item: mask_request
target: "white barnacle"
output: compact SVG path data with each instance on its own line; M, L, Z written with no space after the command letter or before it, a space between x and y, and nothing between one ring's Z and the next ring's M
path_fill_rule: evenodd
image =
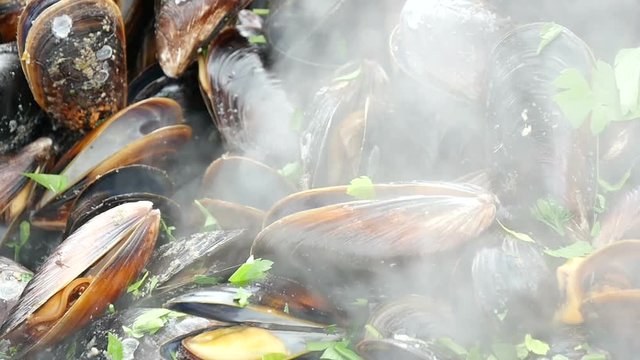
M113 55L113 51L112 47L108 45L105 45L99 49L96 53L96 56L97 60L101 61L109 59Z
M59 39L62 39L67 37L71 31L71 29L73 22L70 16L65 14L55 17L52 22L51 28L54 36Z

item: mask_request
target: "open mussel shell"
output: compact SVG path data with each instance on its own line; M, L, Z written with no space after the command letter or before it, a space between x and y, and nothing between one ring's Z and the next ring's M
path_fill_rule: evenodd
M199 331L177 338L163 346L161 352L165 359L211 360L226 359L260 360L267 354L283 354L288 359L300 359L310 351L306 349L308 343L329 342L341 340L339 335L327 334L323 329L291 329L284 327L264 327L259 324L250 325L233 325L219 326Z
M293 281L277 277L271 277L258 284L245 287L246 290L252 294L249 298L250 304L244 307L240 306L235 299L238 288L227 284L222 284L187 292L168 301L164 307L177 311L227 323L246 323L285 326L289 327L322 329L331 324L339 323L344 319L339 319L337 311L325 298Z
M17 151L24 146L33 141L42 134L45 127L44 115L33 98L27 82L20 66L20 58L15 41L10 43L0 44L0 155ZM0 0L0 14L2 6ZM0 17L0 25L3 22Z
M571 213L570 230L578 237L590 230L589 222L591 218L597 188L596 177L596 137L591 134L587 120L580 129L575 129L554 100L558 90L554 82L566 68L574 68L588 79L595 62L589 47L569 30L562 27L560 35L539 52L540 35L545 23L535 23L518 27L506 35L493 51L488 71L487 110L488 121L493 124L491 145L496 194L506 210L519 224L518 230L533 231L540 228L540 224L531 218L531 209L539 199L552 199ZM552 234L537 236L542 239L551 238Z
M419 82L437 87L458 96L477 101L482 90L482 81L489 54L494 44L498 40L505 28L505 21L499 18L485 1L458 0L410 0L405 2L400 17L400 23L391 37L390 46L393 59L400 69ZM441 41L446 37L448 41Z
M155 197L170 197L173 192L173 184L165 172L156 168L144 165L132 165L116 169L106 173L87 186L71 205L72 209L69 213L65 234L69 235L85 222L97 214L96 210L102 212L125 202L133 197L121 195L152 194L147 200L151 201ZM173 212L160 208L165 217ZM137 197L136 201L143 200L141 195ZM114 196L122 202L113 201ZM159 207L159 203L154 203L155 207Z
M33 173L42 171L49 160L50 153L52 146L52 140L49 138L41 138L21 149L17 154L0 156L0 215L8 224L12 221L26 208L30 201L34 183L27 178L23 173Z
M216 36L219 31L242 9L251 1L247 0L199 0L184 2L176 2L172 0L160 0L156 6L156 44L159 62L166 74L171 77L178 77L195 58L198 48L205 44L208 40Z
M637 304L640 300L640 278L638 270L640 265L638 258L640 254L640 240L622 240L614 243L600 249L585 258L572 259L557 270L558 283L564 294L564 302L555 317L562 322L569 324L578 324L585 322L585 315L583 307L588 304L596 306L610 304ZM626 307L622 306L618 309L624 314Z
M4 323L10 312L18 302L23 291L29 281L31 280L33 273L19 264L5 257L0 257L0 324Z
M548 325L553 316L554 308L557 302L557 294L554 290L553 274L547 265L539 247L510 237L503 237L501 242L495 245L481 248L475 255L471 268L472 283L476 300L487 318L510 332L517 331L542 331Z
M310 282L323 281L334 284L365 284L364 279L376 273L392 276L399 266L426 263L425 258L460 246L476 238L493 222L497 206L495 197L486 193L481 193L474 196L407 196L384 200L357 201L332 205L296 213L285 217L264 228L253 243L252 255L275 261L274 271L305 278ZM318 272L323 272L322 278L312 275ZM392 284L387 280L381 287Z
M92 129L125 106L126 102L126 64L124 24L119 8L113 1L88 0L35 0L27 4L19 20L18 31L18 47L22 60L22 66L36 102L59 124L74 131L84 131Z
M20 301L0 330L0 337L20 346L22 354L54 343L82 327L94 317L101 315L110 303L114 303L129 284L139 275L151 255L158 235L160 219L160 211L153 210L151 202L136 202L122 205L96 216L68 237L41 266L23 293Z
M207 57L200 59L199 83L211 114L226 146L230 153L249 157L280 167L298 158L298 137L291 125L294 114L294 108L279 82L267 69L258 46L250 44L248 39L241 35L237 29L228 29L221 33L210 45Z
M286 216L303 211L336 204L353 201L356 199L347 193L349 187L345 185L322 188L317 188L294 193L278 201L266 214L263 225L265 227ZM474 185L462 183L446 182L413 182L407 183L373 184L373 188L376 199L380 200L391 199L395 197L416 195L435 196L439 195L442 196L450 195L455 196L475 196L485 191Z
M337 70L336 76L329 84L318 91L304 117L308 123L302 135L301 144L301 153L303 169L303 182L306 187L311 188L324 186L341 185L361 174L368 174L375 162L375 154L367 141L372 120L376 114L383 113L378 107L382 106L383 90L388 81L387 74L381 66L373 61L366 60L361 62L348 64Z
M265 214L264 212L255 208L231 202L206 198L199 201L217 221L222 229L246 229L248 238L254 239L258 232L262 229L262 225ZM194 208L194 213L197 211L199 215L193 217L199 220L197 224L203 224L205 220L201 211Z
M275 202L295 191L295 187L285 178L275 170L264 164L248 158L232 156L230 157L222 157L213 162L207 169L203 177L201 194L205 197L236 203L265 211L269 209Z

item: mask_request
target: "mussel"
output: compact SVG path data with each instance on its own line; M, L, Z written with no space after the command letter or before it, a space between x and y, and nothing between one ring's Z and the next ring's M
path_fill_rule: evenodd
M0 330L0 337L19 347L22 354L50 345L82 327L105 310L109 303L114 303L125 289L138 275L146 264L154 248L159 229L160 213L150 202L136 202L121 205L96 216L68 237L50 256L40 267L23 293L18 303Z
M23 70L36 101L58 125L79 132L90 130L126 105L126 46L123 19L116 2L103 0L35 0L28 3L19 19L18 30L18 47L21 57Z

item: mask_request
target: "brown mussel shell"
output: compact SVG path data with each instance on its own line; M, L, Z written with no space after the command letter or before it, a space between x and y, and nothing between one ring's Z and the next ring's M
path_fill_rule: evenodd
M18 35L18 46L21 56L23 69L36 102L46 111L53 120L63 127L80 132L90 130L124 107L126 103L127 84L124 24L119 8L113 1L85 0L62 0L54 2L50 0L33 0L25 8L19 20Z
M0 43L13 41L16 39L18 19L21 13L26 4L27 0L0 0Z
M183 73L188 66L195 58L198 48L214 37L235 14L251 2L247 0L193 0L187 1L159 0L156 6L156 44L159 62L167 76L176 77Z
M23 293L19 303L0 330L0 338L8 340L15 344L21 344L20 351L23 355L31 350L52 344L88 323L93 317L101 315L110 303L114 303L127 286L136 279L150 257L154 248L159 229L160 215L159 210L153 210L150 202L126 203L96 216L66 239L41 266Z

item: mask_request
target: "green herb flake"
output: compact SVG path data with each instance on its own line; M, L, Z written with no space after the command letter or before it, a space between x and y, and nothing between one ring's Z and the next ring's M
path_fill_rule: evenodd
M243 288L238 288L234 297L234 300L242 307L246 307L249 303L248 299L253 295L252 293L247 290Z
M140 279L127 287L127 293L130 293L137 297L141 295L141 293L140 289L142 285L148 277L149 273L147 270Z
M375 198L375 189L371 179L365 175L360 177L352 180L347 188L346 194L361 200L370 200Z
M594 207L594 211L598 214L603 214L606 209L606 198L601 194L597 194L596 197L596 202Z
M439 338L435 341L439 344L445 347L451 351L455 354L462 357L468 355L468 352L466 348L459 344L454 340L453 339L448 337L443 337L445 338Z
M297 108L296 108L293 113L290 122L290 126L293 131L298 133L301 132L302 128L302 124L304 119L304 113L301 109Z
M283 360L287 359L288 355L283 353L269 353L262 356L262 360Z
M518 359L523 360L527 358L529 354L529 351L524 343L522 343L517 345L516 344L515 350L516 348L516 355Z
M172 360L178 360L177 352L175 351L174 351L170 353L170 356Z
M565 356L560 354L557 354L552 357L552 360L570 360L569 358Z
M110 303L108 306L107 310L108 314L111 314L112 315L116 313L116 310L114 305Z
M593 247L589 242L580 240L575 242L568 246L554 250L546 249L543 251L548 255L554 257L568 259L579 257L583 257L588 255L594 251Z
M615 59L615 77L619 91L621 112L626 115L631 112L636 112L639 108L640 64L640 48L632 48L630 49L623 49L619 51Z
M22 175L27 177L34 181L40 185L57 194L61 192L66 189L68 183L68 179L63 175L51 174L27 173L23 173Z
M253 9L252 10L254 14L261 16L265 16L269 15L270 11L270 9L264 8L255 8Z
M496 360L510 360L518 358L516 346L510 343L502 342L497 342L492 344L491 345L491 350Z
M544 223L556 231L559 235L564 236L567 223L571 220L573 216L570 212L557 202L552 199L539 199L532 209L532 215L539 221Z
M7 243L7 247L14 249L14 259L16 262L20 262L20 255L21 249L25 246L29 239L30 235L30 223L27 221L21 221L19 228L19 239L8 244Z
M298 183L303 173L301 163L299 161L293 162L287 164L277 172L282 176L286 178L295 184Z
M123 346L120 340L114 334L109 332L108 335L107 353L111 360L122 360L124 355L123 352Z
M337 77L333 79L333 82L348 82L357 79L361 74L361 67L357 67L359 68L350 73Z
M233 273L229 279L229 282L238 286L243 286L256 281L264 279L274 263L271 260L255 259L251 255L248 260L243 264Z
M546 343L540 340L535 339L528 333L525 337L524 343L528 351L537 355L545 355L550 351L550 346Z
M185 314L165 309L150 309L137 317L134 321L131 327L127 327L123 326L123 329L128 336L139 338L147 334L154 334L159 330L163 328L170 319L186 316Z
M592 90L594 103L592 104L591 125L591 132L595 135L602 133L609 124L611 122L622 117L620 110L620 105L614 71L610 65L602 61L598 61L592 75Z
M168 226L163 218L161 216L160 223L162 231L166 234L170 241L176 241L176 239L173 234L173 233L176 229L176 227L174 226Z
M290 312L289 306L288 302L285 302L285 304L283 308L283 312L287 314L291 313Z
M76 352L77 347L76 342L72 342L68 348L67 349L65 355L65 359L70 360L72 360L77 359Z
M218 284L222 282L222 279L218 277L209 276L205 275L195 275L193 280L195 284L202 285L214 285Z
M26 283L28 283L33 278L33 274L28 273L24 273L20 275L20 281Z
M537 50L537 56L541 53L543 49L559 36L563 30L562 26L561 26L552 22L544 25L540 32L540 36L541 40L539 46Z
M197 200L194 200L194 202L197 207L205 217L205 221L203 227L202 225L202 230L205 231L211 231L220 230L221 228L217 220L201 202Z
M251 44L266 44L267 42L267 41L264 35L251 35L248 40Z
M368 300L365 298L357 298L352 304L356 306L367 306L368 304Z
M497 221L497 222L501 228L511 236L519 240L531 243L535 243L535 241L528 235L523 233L517 232L508 228L498 220Z
M554 96L554 100L575 129L580 128L591 111L593 107L593 95L589 83L578 69L572 68L563 70L553 83L561 92Z
M366 324L364 327L367 334L374 338L381 339L385 337L374 327L374 326L370 324Z
M328 334L336 334L337 332L337 326L336 324L332 324L325 327L325 332Z
M606 360L607 358L606 354L592 353L591 354L587 354L583 356L581 360Z
M306 344L306 348L308 351L315 352L324 351L320 358L320 359L333 360L363 360L359 355L349 348L349 342L345 340L341 341L331 342L310 342Z
M598 179L598 183L600 187L603 191L604 193L615 192L621 190L627 182L631 175L631 169L628 169L619 181L613 184L612 184L601 178Z

